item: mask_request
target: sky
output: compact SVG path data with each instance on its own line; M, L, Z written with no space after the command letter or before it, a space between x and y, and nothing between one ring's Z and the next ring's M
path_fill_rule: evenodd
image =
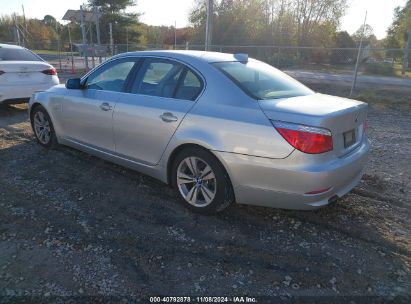
M368 11L367 23L372 26L378 39L385 38L388 26L392 23L394 8L398 6L404 6L407 0L348 0L349 7L346 16L343 17L340 29L345 30L352 34L361 26L364 20L365 12ZM137 5L133 10L143 14L140 19L142 22L153 25L166 25L171 26L176 22L178 28L188 25L188 14L193 4L194 0L137 0ZM79 9L79 6L86 1L82 0L0 0L0 15L15 13L22 14L22 5L24 5L26 16L41 19L49 13L60 21L67 9Z

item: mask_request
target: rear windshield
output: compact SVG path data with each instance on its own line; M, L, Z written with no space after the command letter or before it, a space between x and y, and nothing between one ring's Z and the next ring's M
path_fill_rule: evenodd
M261 62L254 61L250 61L246 63L238 62L223 62L213 63L214 66L225 74L245 92L252 97L259 100L276 99L281 98L301 96L313 94L314 92L289 76L269 65Z
M14 48L0 48L0 61L42 61L42 59L41 58L30 51L26 49Z

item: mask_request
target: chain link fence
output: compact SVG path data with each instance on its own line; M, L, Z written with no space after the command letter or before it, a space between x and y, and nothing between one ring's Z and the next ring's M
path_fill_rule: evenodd
M234 53L247 53L251 57L261 60L283 70L292 70L315 71L321 73L328 73L353 75L358 54L358 48L335 48L313 47L277 46L257 45L249 46L239 45L213 45L210 50L219 52ZM185 44L181 45L154 45L120 44L87 45L83 47L82 43L70 43L66 41L32 41L27 47L55 66L60 73L81 74L94 67L116 54L133 51L175 49L204 50L204 45ZM364 47L360 53L359 75L383 76L394 77L411 78L411 71L409 67L403 71L404 49L389 49Z

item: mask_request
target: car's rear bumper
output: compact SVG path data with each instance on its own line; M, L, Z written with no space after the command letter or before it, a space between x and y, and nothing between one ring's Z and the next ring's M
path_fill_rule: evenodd
M293 163L293 158L289 157L285 159L272 159L222 152L213 151L219 159L223 162L231 178L237 202L243 204L247 204L288 209L308 210L318 208L332 203L338 198L344 195L357 185L361 178L363 169L365 165L370 147L368 139L364 138L362 144L348 155L320 164L309 166ZM329 190L318 194L305 194L310 192L329 188Z
M34 92L38 91L42 91L46 90L55 85L59 84L59 80L57 76L53 76L49 82L32 85L23 84L13 85L0 85L0 103L18 103L21 99L28 101Z

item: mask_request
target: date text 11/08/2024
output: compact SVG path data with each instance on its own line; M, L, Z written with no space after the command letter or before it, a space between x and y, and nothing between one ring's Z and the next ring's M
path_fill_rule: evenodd
M244 296L224 297L214 297L208 296L198 297L180 296L182 297L168 296L155 296L150 298L150 303L258 303L257 299L253 297Z

